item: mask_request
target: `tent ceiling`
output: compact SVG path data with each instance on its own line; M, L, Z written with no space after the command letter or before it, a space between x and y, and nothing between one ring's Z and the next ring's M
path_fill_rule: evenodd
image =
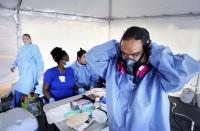
M31 9L42 10L59 12L69 14L73 14L85 16L104 17L108 17L108 0L41 0L23 0L21 7L23 9Z
M18 0L0 0L0 7L13 8L13 9L17 8L17 6Z
M185 14L196 13L200 13L200 7L199 9L200 4L200 0L113 0L112 17L122 18L131 17L151 16L172 15Z
M200 0L166 0L112 0L112 17L115 18L139 17L148 16L155 16L170 15L189 14L193 13L195 14L199 14L200 10L199 6L200 4ZM108 18L109 14L109 0L55 0L22 0L21 9L28 10L36 10L48 12L55 12L67 14L77 15L84 16L88 16L104 18ZM16 8L17 6L17 1L19 0L1 0L0 3L1 8L2 6L12 8Z

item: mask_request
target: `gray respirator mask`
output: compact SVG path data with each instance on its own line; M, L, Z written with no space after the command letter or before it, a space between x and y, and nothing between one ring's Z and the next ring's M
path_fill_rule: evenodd
M117 67L118 69L122 74L125 73L132 75L135 75L136 74L139 67L143 65L149 65L149 59L148 62L147 63L143 62L142 61L142 60L145 55L149 57L150 55L150 48L149 48L150 46L149 45L150 43L146 44L144 44L144 50L138 61L132 59L126 58L125 60L122 56L122 53L119 47L119 50L120 54L118 55L120 55L117 63ZM146 58L148 59L150 58Z
M145 53L143 53L139 59L140 60L136 61L131 59L123 59L125 65L125 69L126 73L131 74L129 75L134 75L139 66L143 65L144 64L146 63L142 62L141 61Z

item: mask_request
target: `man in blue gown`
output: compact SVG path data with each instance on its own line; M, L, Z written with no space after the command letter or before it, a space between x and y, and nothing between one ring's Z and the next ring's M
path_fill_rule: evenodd
M95 72L106 80L106 94L108 114L109 131L170 131L169 116L169 107L168 92L176 91L182 88L184 84L188 82L192 77L200 72L200 64L195 60L186 54L180 55L174 55L168 47L159 45L155 42L151 42L148 31L144 28L138 27L129 27L123 35L121 41L112 40L93 48L88 52L87 57L88 62L95 71Z

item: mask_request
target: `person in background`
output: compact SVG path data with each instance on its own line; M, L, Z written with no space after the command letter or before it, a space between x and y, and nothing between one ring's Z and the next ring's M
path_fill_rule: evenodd
M20 106L21 97L25 95L26 95L30 94L33 90L38 80L43 72L44 67L44 63L38 46L34 44L32 44L31 36L28 34L23 34L22 39L24 45L20 48L15 61L12 66L11 71L14 72L15 68L18 67L19 73L19 78L15 85L14 86L14 93L13 104L12 102L13 107L17 107Z
M45 97L47 101L45 101L50 103L66 98L70 97L74 95L74 83L75 85L74 76L74 70L70 67L70 63L68 54L66 53L67 52L61 49L63 48L55 47L51 52L53 59L57 64L57 66L49 69L45 72L43 82L43 90Z
M185 54L181 55L174 55L169 48L151 41L149 33L145 28L133 26L127 29L123 35L120 42L113 40L109 41L104 44L93 47L87 54L86 59L95 72L106 80L106 99L108 119L108 123L110 131L170 131L169 116L170 108L168 93L179 90L194 76L200 72L200 64L188 55Z
M87 63L86 58L86 54L87 52L81 48L77 53L77 60L70 66L74 69L75 75L75 83L78 88L79 92L79 94L83 93L88 90L92 88L97 87L97 84L100 79L100 77L93 72L89 64Z

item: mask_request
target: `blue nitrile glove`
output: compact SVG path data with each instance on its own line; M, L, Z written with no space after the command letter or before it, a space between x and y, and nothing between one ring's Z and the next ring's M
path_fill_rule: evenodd
M103 97L101 100L102 103L105 104L106 104L106 97Z
M54 98L50 98L49 101L49 103L54 103L55 101L55 99Z

